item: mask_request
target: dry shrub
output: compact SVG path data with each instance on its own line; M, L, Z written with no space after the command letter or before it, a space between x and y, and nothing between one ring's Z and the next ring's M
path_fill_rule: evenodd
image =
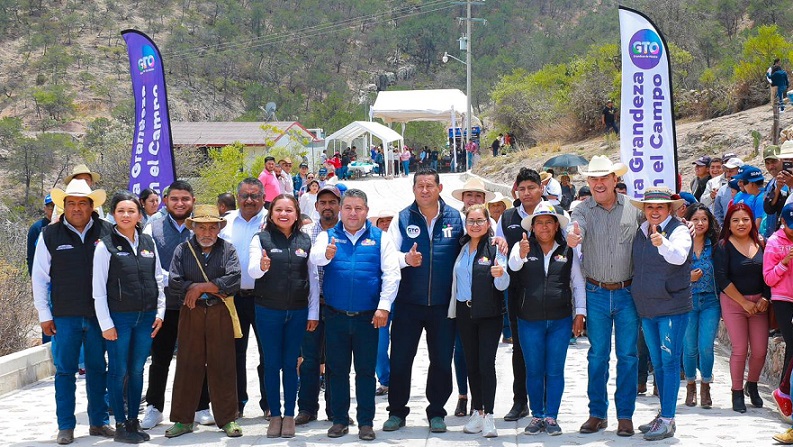
M26 234L27 226L23 220L10 214L7 209L0 211L7 218L0 219L0 310L0 355L4 355L24 349L30 346L31 337L37 324L37 314L33 305L30 279L26 272Z
M581 122L572 114L565 114L551 121L545 122L541 132L536 132L535 138L542 144L543 143L558 141L579 141L587 134Z

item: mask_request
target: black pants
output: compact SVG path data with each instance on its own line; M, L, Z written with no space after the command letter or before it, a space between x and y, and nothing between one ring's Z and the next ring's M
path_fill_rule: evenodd
M166 389L169 370L177 340L180 311L167 309L165 313L162 327L152 342L151 353L152 360L149 370L148 387L146 395L146 402L162 412L164 407L165 389ZM205 378L198 406L196 411L209 409L209 395L207 382Z
M517 316L520 302L521 290L509 287L508 311L509 323L512 334L513 345L512 356L513 382L513 403L526 405L528 402L528 398L526 386L526 372L523 354L518 335Z
M503 316L502 315L486 318L471 318L470 309L466 303L457 302L457 325L462 343L468 374L468 379L472 397L472 410L483 410L487 415L493 412L497 382L495 364L497 351L501 333Z
M781 332L786 345L784 360L784 364L787 368L793 358L793 324L791 320L793 317L793 303L784 301L773 300L772 303L780 332ZM785 381L785 372L784 370L780 381ZM789 375L787 381L789 383Z
M319 411L319 396L321 387L320 378L320 365L325 363L325 305L320 303L320 320L316 329L311 332L306 330L301 347L301 355L303 359L299 369L300 383L297 402L298 412L305 412L316 416ZM332 421L331 402L330 370L326 363L325 368L325 391L324 396L327 417Z
M241 415L248 400L247 387L246 355L248 346L250 330L252 326L257 341L260 339L255 322L255 311L254 296L249 296L243 297L238 294L234 296L234 301L241 327L242 333L242 338L235 339L236 361L236 374L238 405L238 409ZM264 369L263 365L264 359L261 347L257 343L259 355L259 363L257 367L260 395L259 406L265 414L269 408L266 398L266 393L264 387Z

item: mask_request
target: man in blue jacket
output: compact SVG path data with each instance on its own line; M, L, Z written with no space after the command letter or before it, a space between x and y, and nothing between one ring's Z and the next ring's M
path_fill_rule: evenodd
M444 406L452 392L452 372L451 368L454 340L454 322L447 318L448 305L451 298L452 271L454 262L461 248L459 240L464 234L462 218L459 211L447 205L439 196L442 189L437 172L431 169L423 169L415 174L413 188L415 202L401 211L388 230L397 248L402 277L394 305L391 335L391 379L389 389L389 418L384 424L383 431L394 431L405 425L405 420L410 410L407 404L409 400L412 368L422 331L425 330L430 360L426 389L429 405L426 410L432 432L441 433L446 431Z

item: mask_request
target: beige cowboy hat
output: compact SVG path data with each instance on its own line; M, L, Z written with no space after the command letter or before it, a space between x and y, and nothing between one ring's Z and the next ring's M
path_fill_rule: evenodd
M550 172L544 171L542 172L540 172L539 176L540 174L541 183L545 183L550 180L553 176Z
M192 216L186 219L186 225L188 229L193 230L194 224L199 223L220 223L220 229L224 228L227 222L222 218L220 217L218 209L216 205L195 205Z
M397 212L393 210L387 209L388 210L383 210L378 213L378 214L371 216L368 217L368 220L374 225L376 225L378 220L382 218L394 218L397 216Z
M82 174L89 174L92 178L93 182L95 183L99 182L101 178L100 174L93 172L84 164L77 164L73 169L71 174L64 179L64 184L68 185L74 178L76 176Z
M66 197L86 197L92 200L94 209L101 207L106 200L106 193L104 189L91 190L86 181L82 179L74 179L68 183L65 190L58 188L53 188L50 193L53 202L59 209L64 209L64 202Z
M621 176L628 172L628 167L624 164L619 162L614 164L607 156L601 155L595 155L590 161L586 171L581 170L580 174L589 177L601 177L613 173L618 176Z
M482 192L485 196L485 201L488 202L494 198L494 193L486 189L484 183L481 179L474 177L467 179L462 188L453 190L451 196L460 201L464 200L462 197L464 192L470 191L475 192Z
M532 227L534 218L540 216L545 216L547 215L555 217L559 223L561 228L566 228L569 222L569 218L565 215L563 210L557 209L548 201L541 201L535 208L534 213L522 219L521 225L525 230L530 231ZM562 213L557 212L562 210Z
M638 200L631 198L629 199L632 205L641 210L643 210L646 203L671 203L671 210L673 211L686 203L685 199L672 199L673 192L668 188L664 187L652 187L645 190L643 200Z
M776 156L780 159L793 159L793 140L787 140L781 145L780 150Z
M488 209L491 204L495 204L496 203L501 202L505 204L506 209L508 209L512 207L513 203L510 199L504 196L499 192L495 192L493 198L487 202L488 207Z

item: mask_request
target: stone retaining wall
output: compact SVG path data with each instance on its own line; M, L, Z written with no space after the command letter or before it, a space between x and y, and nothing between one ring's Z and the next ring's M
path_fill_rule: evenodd
M1 357L0 358L0 396L18 389L35 382L54 375L55 371L51 351L51 344L48 343Z

